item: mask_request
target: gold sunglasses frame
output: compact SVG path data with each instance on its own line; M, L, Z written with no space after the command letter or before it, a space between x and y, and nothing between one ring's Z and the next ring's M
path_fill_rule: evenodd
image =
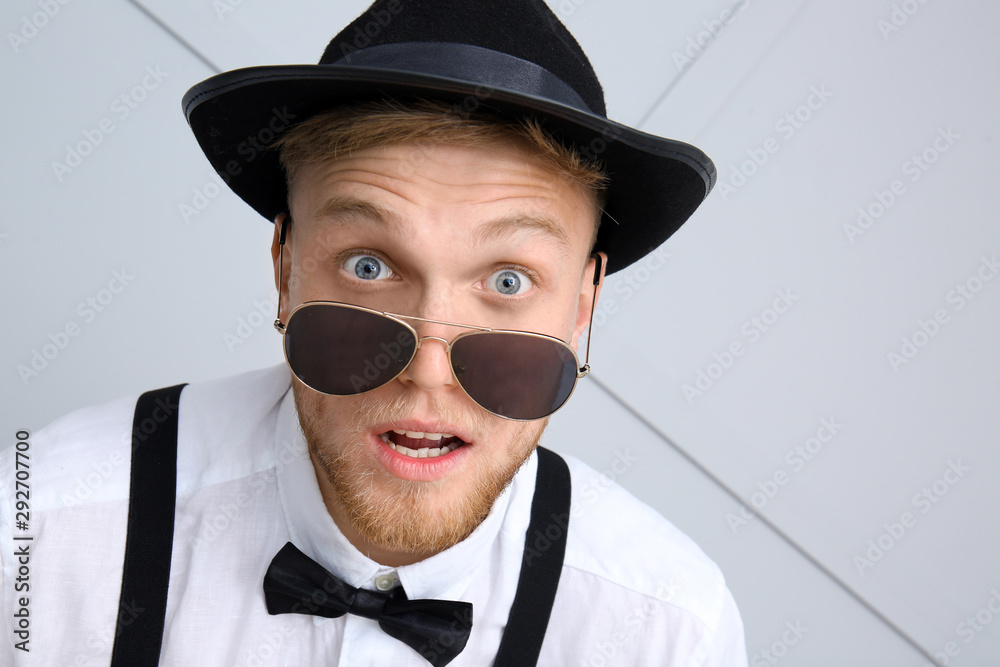
M322 305L338 306L382 316L398 323L411 332L416 342L412 355L404 367L393 376L381 384L368 390L347 394L331 394L311 386L300 378L289 363L286 345L281 344L286 364L299 381L309 388L322 394L336 396L348 396L364 394L390 383L401 375L412 363L424 340L436 340L445 344L451 372L458 385L469 399L484 410L499 417L513 421L532 421L549 417L568 403L580 379L588 375L590 371L589 358L591 332L602 265L602 257L595 252L592 256L596 261L593 284L594 288L588 328L585 363L581 366L576 352L568 342L551 335L520 330L499 329L431 319L388 312L337 301L315 300L304 302L293 309L288 318L289 323L298 311L309 306ZM486 408L470 395L455 372L451 354L453 345L463 338L484 333L499 333L520 335L545 339L560 344L572 354L577 370L576 379L570 392L559 407L546 415L528 419L521 419L500 414ZM416 329L405 320L462 328L472 330L455 336L451 341L437 336L420 336ZM284 337L288 326L281 321L281 287L283 279L283 251L287 228L292 218L286 214L279 235L279 289L277 313L273 326Z

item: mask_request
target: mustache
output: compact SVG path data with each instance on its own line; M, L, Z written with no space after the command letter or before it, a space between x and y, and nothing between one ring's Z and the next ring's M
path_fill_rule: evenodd
M418 413L431 415L436 419L445 423L460 424L470 432L475 433L487 432L495 420L501 419L476 406L464 407L442 401L435 397L419 397L413 392L405 392L388 399L373 395L359 395L360 401L355 404L348 426L353 430L363 431L372 424L391 422L403 415Z

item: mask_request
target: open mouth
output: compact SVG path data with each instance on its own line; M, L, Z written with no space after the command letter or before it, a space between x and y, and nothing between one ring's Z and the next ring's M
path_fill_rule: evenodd
M394 429L380 435L381 439L392 449L398 453L413 458L435 458L446 454L466 444L465 442L453 435L445 433L428 433Z

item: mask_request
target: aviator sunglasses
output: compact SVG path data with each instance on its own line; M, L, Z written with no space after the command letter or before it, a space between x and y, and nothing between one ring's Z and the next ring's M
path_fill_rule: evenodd
M563 340L544 334L514 330L504 330L435 320L380 311L345 303L326 301L308 301L296 307L289 316L287 324L275 319L274 326L282 334L285 357L290 370L303 384L323 394L345 396L361 394L385 385L403 373L413 360L424 340L436 340L446 345L450 366L459 385L472 400L489 412L509 420L526 421L547 417L563 406L574 391L577 380L589 374L589 334L585 362L581 367L574 349ZM468 329L450 341L436 336L421 336L407 321L429 323ZM279 235L279 285L282 279L283 253L286 231L290 218L285 216ZM601 256L595 254L594 294L591 311L591 325L602 264Z

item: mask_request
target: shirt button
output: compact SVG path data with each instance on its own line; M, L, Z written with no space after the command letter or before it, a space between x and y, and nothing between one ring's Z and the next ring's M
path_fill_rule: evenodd
M398 579L394 573L375 576L375 585L378 590L383 591L388 591L396 587L398 583Z

